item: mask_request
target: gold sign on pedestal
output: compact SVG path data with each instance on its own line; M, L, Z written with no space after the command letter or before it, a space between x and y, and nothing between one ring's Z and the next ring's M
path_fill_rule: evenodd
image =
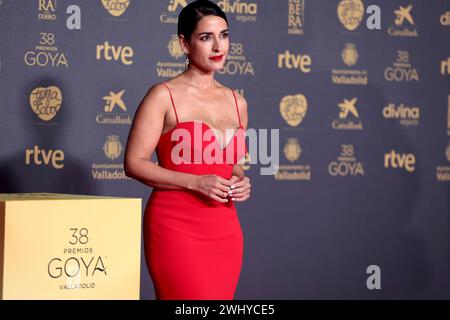
M28 194L0 194L0 298L8 299L139 299L141 243L141 199L70 195L42 193Z

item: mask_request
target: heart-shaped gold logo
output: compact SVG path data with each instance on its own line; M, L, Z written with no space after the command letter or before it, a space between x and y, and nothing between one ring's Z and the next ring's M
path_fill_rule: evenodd
M347 30L353 31L358 28L363 18L365 11L363 2L360 0L342 0L339 4L337 9L337 13L340 21L344 26Z
M308 108L306 97L302 94L295 95L289 95L284 97L280 103L280 112L283 118L290 126L294 127L299 125L303 120L306 115Z
M102 0L102 3L105 8L111 15L116 17L120 16L125 12L129 5L130 1L131 0Z
M56 114L59 110L61 106L62 102L62 94L59 88L55 86L50 86L45 88L41 87L35 88L30 95L29 101L31 108L35 114L39 116L39 118L45 121L50 121Z

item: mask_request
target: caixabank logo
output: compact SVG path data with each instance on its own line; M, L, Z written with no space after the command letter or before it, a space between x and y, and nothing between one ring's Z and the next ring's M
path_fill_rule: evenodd
M177 24L178 22L178 15L181 10L186 6L187 6L187 1L185 0L163 0L163 2L168 3L166 7L166 10L160 14L160 22L163 23L168 23Z
M305 0L288 0L288 34L293 35L304 35L305 12Z
M24 63L29 67L38 67L69 68L68 54L60 50L56 44L56 38L54 33L40 32L40 38L39 43L32 49L26 51L24 55Z
M333 68L331 74L331 79L333 84L342 85L368 85L368 74L367 70L357 69L354 67L357 63L360 57L355 44L351 43L346 43L341 53L342 62L347 68Z
M354 97L350 99L343 99L343 101L337 104L339 110L338 114L338 118L333 119L331 125L333 129L338 130L363 130L363 124L360 118L358 110L356 106L358 99L357 97Z
M104 102L102 106L102 112L96 115L96 123L104 125L131 125L132 121L132 114L128 112L128 110L124 101L125 90L123 89L117 92L111 91L106 95L101 98Z
M400 5L394 12L395 19L394 20L394 24L389 27L387 31L390 36L413 37L418 37L418 31L416 27L412 12L413 8L412 4L404 6Z
M62 106L63 98L62 93L59 87L55 86L50 86L46 87L38 87L33 89L29 96L29 102L31 109L36 116L43 122L48 122L52 120L57 114Z
M274 179L277 180L300 181L310 181L312 177L311 174L312 169L310 165L306 164L300 163L300 158L303 152L298 138L288 138L284 146L283 151L284 156L286 160L290 162L290 164L285 164L275 165L275 170Z

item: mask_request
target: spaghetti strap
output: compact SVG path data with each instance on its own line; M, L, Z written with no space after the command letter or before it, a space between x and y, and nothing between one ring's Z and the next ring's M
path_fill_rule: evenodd
M237 113L239 122L239 127L241 127L241 122L238 106L237 99L235 93L233 89L231 89L232 92L234 97L236 108Z
M172 104L175 114L177 123L178 124L179 122L175 106L172 95L171 91L165 82L162 82L168 90L169 92Z

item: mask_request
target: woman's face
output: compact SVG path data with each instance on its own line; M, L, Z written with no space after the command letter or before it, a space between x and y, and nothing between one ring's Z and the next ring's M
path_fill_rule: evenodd
M222 18L217 16L210 15L202 18L198 21L196 29L192 34L189 43L182 42L184 51L189 53L189 63L206 72L219 70L223 67L228 54L229 47L228 28L226 21ZM213 57L217 57L214 60Z

